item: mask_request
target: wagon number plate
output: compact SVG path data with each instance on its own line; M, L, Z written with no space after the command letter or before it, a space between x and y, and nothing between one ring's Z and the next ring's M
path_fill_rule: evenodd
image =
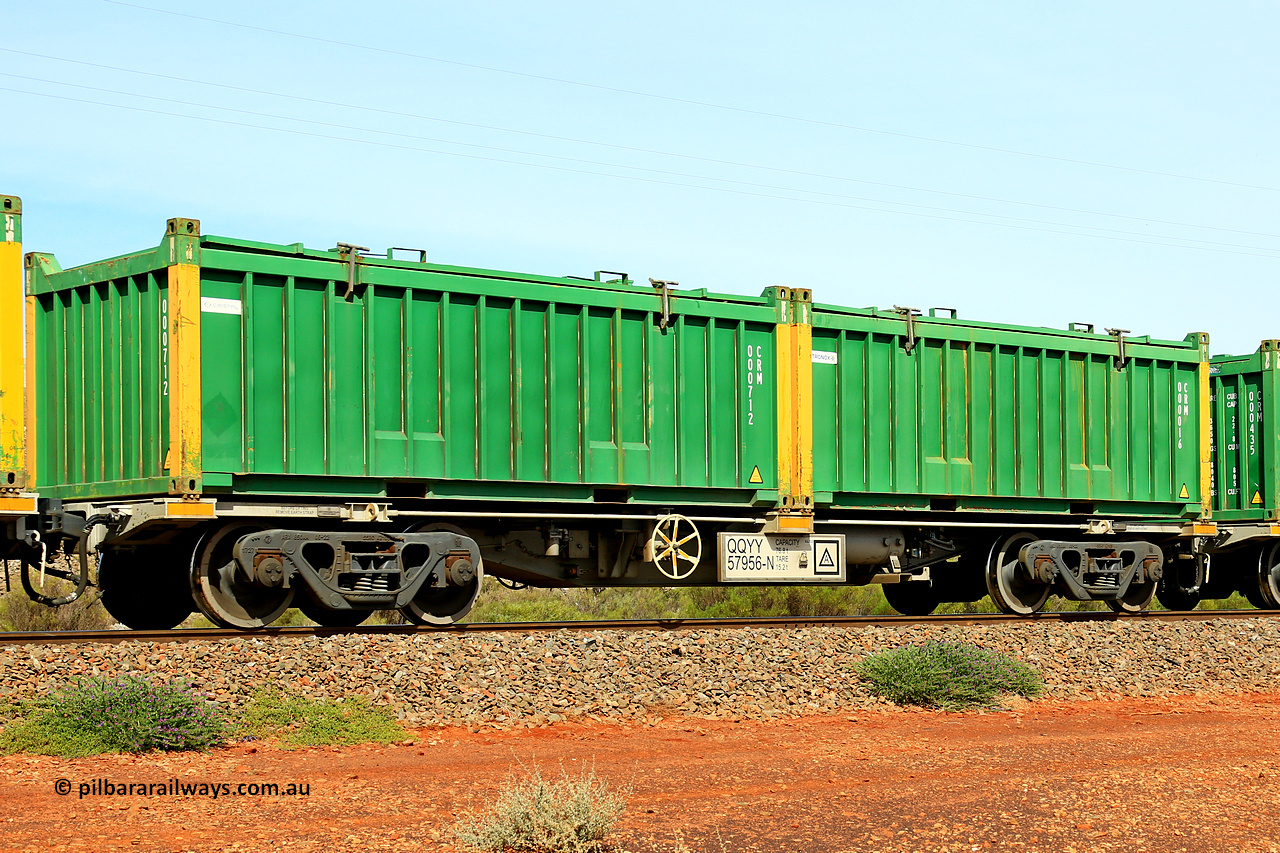
M846 579L843 535L816 535L720 533L718 537L718 559L719 581L726 583L775 583L782 582L843 583Z

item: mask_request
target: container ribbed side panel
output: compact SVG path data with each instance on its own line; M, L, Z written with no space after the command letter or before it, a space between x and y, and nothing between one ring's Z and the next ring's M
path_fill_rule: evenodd
M1213 412L1212 457L1214 516L1222 520L1271 520L1280 517L1280 355L1276 341L1265 341L1258 352L1245 356L1214 357L1211 367L1211 396Z
M37 389L36 410L39 485L90 484L92 494L126 493L151 487L167 476L164 465L168 441L167 307L165 270L88 284L38 296L35 316L38 350L33 354Z
M333 279L277 274L286 265L273 258L260 269L230 270L209 264L207 251L202 295L240 305L240 313L204 314L205 471L258 476L290 475L669 488L776 489L776 392L772 371L775 329L771 307L691 300L665 331L658 327L653 292L610 294L579 288L482 281L408 270L368 271L369 284L350 302L341 297L343 264L329 264ZM236 258L255 267L253 255ZM323 265L303 264L311 274Z
M838 505L862 506L874 504L953 508L950 501L973 507L1092 511L1096 505L1143 514L1188 513L1199 500L1199 350L1193 343L1134 343L1121 370L1114 343L1081 341L1081 337L917 320L917 343L907 351L904 319L883 315L815 311L814 351L821 354L814 364L815 432L815 490L822 500Z

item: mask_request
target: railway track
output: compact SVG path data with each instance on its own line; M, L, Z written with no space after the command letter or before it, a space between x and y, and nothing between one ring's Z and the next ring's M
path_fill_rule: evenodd
M1118 614L1107 611L1076 611L1048 612L1027 616L996 614L937 615L922 617L898 616L792 617L576 621L507 623L467 623L444 626L391 625L338 628L287 626L251 632L218 628L177 629L160 631L118 630L0 633L0 646L91 643L112 644L127 642L184 642L357 635L470 634L505 632L531 633L540 631L661 630L839 627L886 627L918 625L952 625L965 626L1001 623L1155 621L1204 621L1216 619L1280 619L1280 611L1250 610L1145 611L1139 614Z

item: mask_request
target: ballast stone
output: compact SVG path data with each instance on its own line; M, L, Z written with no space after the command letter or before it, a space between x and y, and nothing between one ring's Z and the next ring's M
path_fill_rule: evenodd
M231 709L243 705L255 691L269 685L314 698L362 696L389 708L408 724L526 726L577 719L650 721L669 716L752 719L844 712L884 705L863 688L852 665L874 651L937 640L972 643L1013 656L1041 670L1049 697L1066 699L1280 690L1280 620L1261 619L1174 623L1138 622L949 626L857 627L629 632L600 630L584 638L580 632L308 637L261 642L244 638L179 644L127 642L109 646L84 644L0 649L0 664L7 675L0 694L11 699L33 698L87 677L138 674L155 678L182 679Z

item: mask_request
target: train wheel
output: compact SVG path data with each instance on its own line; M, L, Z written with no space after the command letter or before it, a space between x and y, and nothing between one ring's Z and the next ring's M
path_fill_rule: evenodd
M1107 606L1116 613L1138 613L1149 607L1157 593L1157 582L1149 581L1141 584L1131 584L1123 597L1119 599L1106 601Z
M190 580L192 596L202 613L214 623L229 628L254 629L266 627L291 606L294 596L294 587L273 587L245 580L234 557L234 546L239 537L262 530L262 526L232 523L206 533L201 539L192 558Z
M194 611L195 605L181 569L187 555L182 549L153 547L127 552L104 552L99 554L98 571L98 584L102 591L101 602L109 614L119 622L134 630L167 630L176 627Z
M462 619L471 610L481 588L478 575L476 581L466 586L456 587L423 587L411 603L400 611L410 623L421 625L451 625Z
M410 604L399 609L401 613L409 623L420 625L448 625L456 623L470 612L479 594L483 578L483 562L477 558L474 568L474 577L464 585L443 587L423 586ZM410 526L405 532L426 532L444 530L467 536L464 530L454 525L443 523L430 523Z
M1029 616L1043 608L1052 590L1052 586L1030 578L1019 562L1019 553L1022 547L1039 539L1035 535L1027 532L1019 532L997 540L990 549L986 571L986 582L988 593L1000 612Z
M354 610L350 609L338 610L322 607L309 596L301 595L296 598L295 603L298 608L307 618L323 627L330 628L342 628L355 627L366 621L372 614L373 610Z
M1167 609L1173 611L1188 611L1196 609L1202 599L1199 592L1188 592L1177 584L1174 578L1167 573L1157 585L1156 598Z
M931 585L921 582L901 582L882 585L882 590L889 605L898 613L909 616L927 616L936 609L940 602L939 594Z
M1260 609L1280 609L1280 542L1264 548L1258 556L1256 579L1256 595L1250 595L1255 590L1245 589L1245 594L1254 605Z

